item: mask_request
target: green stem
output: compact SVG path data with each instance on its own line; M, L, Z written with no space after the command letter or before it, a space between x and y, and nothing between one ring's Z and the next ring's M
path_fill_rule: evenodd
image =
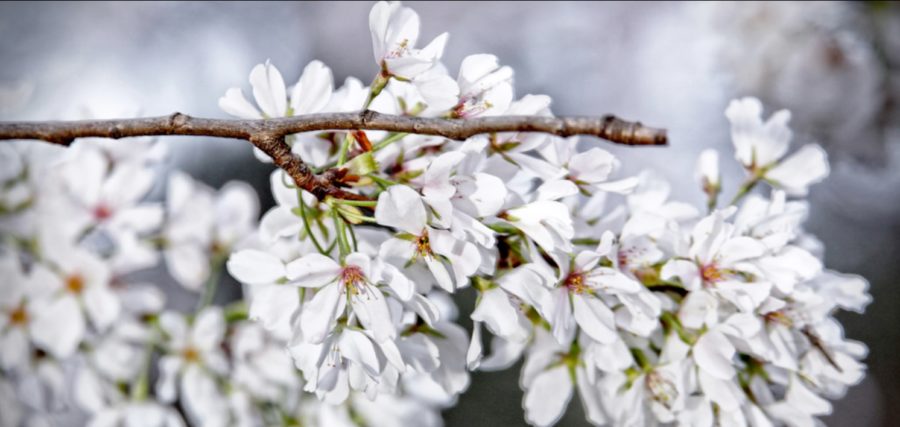
M215 296L219 284L224 263L224 259L225 257L214 255L211 261L211 273L204 287L204 291L202 296L198 303L196 311L199 311L211 304Z
M349 243L346 236L346 225L342 218L338 214L337 210L332 210L332 215L334 222L337 235L336 237L341 256L342 259L351 252L350 249Z
M377 201L368 201L362 200L364 201L351 200L341 199L337 199L336 202L342 204L351 206L364 207L374 207L377 205Z
M309 217L307 213L307 209L305 204L301 198L299 205L305 232L319 252L324 255L328 255L330 251L325 251L321 245L318 240L314 235L309 223Z
M339 167L346 163L347 159L347 155L349 151L350 146L355 139L352 134L353 133L348 132L341 145L339 153L337 162L337 166Z
M373 144L372 151L374 152L382 149L388 146L394 142L398 141L408 135L408 133L401 132L397 133L392 133L374 145Z
M760 176L755 175L743 183L729 204L734 205L738 202L750 192L756 185L760 180Z
M383 186L384 187L389 187L393 185L397 185L401 183L397 182L380 177L374 174L368 174L367 176L377 183Z
M145 353L142 363L141 370L138 377L131 387L130 392L130 396L133 401L145 401L149 395L149 377L152 357L153 343L152 339L149 339L145 346Z
M385 70L377 74L370 86L370 90L366 100L365 101L363 106L363 110L367 110L375 98L379 95L387 84L391 76L385 74Z

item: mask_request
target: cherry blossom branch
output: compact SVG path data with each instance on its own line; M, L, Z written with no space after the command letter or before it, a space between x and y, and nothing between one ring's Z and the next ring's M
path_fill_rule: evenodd
M241 120L198 118L179 113L159 117L109 120L24 122L0 122L0 140L21 139L36 139L62 145L70 145L75 138L92 137L114 138L168 135L187 135L232 138L247 140L270 156L276 165L285 170L299 186L321 199L327 196L352 200L364 200L363 196L342 189L347 171L343 169L332 169L316 174L300 159L295 156L284 140L287 135L304 132L332 130L377 130L439 136L459 140L480 134L504 132L539 132L565 137L577 135L592 135L618 144L633 145L665 145L667 141L665 130L647 127L638 122L625 121L614 116L588 117L503 116L468 119L450 119L389 115L367 110L357 113L328 113L262 120Z

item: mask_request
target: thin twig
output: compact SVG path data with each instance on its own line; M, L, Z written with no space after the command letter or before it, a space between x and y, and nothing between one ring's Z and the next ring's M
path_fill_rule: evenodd
M297 185L321 199L327 196L352 200L365 200L363 196L342 189L346 169L332 169L316 174L294 154L284 140L285 136L302 132L333 130L377 130L439 136L459 140L480 134L507 132L539 132L565 137L577 135L593 135L622 145L665 145L667 141L665 130L646 127L638 122L629 122L610 115L599 117L570 117L504 116L468 119L426 118L383 114L367 110L356 113L328 113L262 120L240 120L197 118L179 113L160 117L106 120L27 122L0 122L0 140L23 139L36 139L67 146L77 138L92 137L114 138L169 135L187 135L232 138L247 140L266 153L293 178Z

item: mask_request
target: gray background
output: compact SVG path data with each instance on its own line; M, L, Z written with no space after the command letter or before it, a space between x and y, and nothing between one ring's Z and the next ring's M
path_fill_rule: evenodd
M242 86L247 94L247 76L253 65L270 58L291 84L308 61L319 58L333 69L338 86L350 74L368 82L375 73L367 20L370 3L2 3L0 11L0 120L79 118L88 110L95 116L160 115L176 111L203 116L224 117L216 102L228 87ZM443 60L454 76L462 58L471 53L493 53L516 70L517 95L544 93L552 96L554 113L588 115L612 113L670 129L671 147L635 149L604 146L619 155L627 175L649 167L683 186L674 188L674 197L701 203L692 178L695 156L706 147L722 148L726 193L731 195L742 174L729 160L728 124L722 113L729 99L742 93L731 84L716 58L718 32L730 24L709 9L743 6L657 3L408 3L422 16L422 42L448 30L451 37ZM870 346L868 378L835 405L835 414L825 420L830 425L892 425L885 408L900 406L900 292L897 288L900 199L896 164L898 139L879 134L875 137L844 137L827 145L835 170L832 178L812 191L813 210L808 228L826 244L826 265L841 271L861 274L870 280L875 301L865 316L841 315L848 335ZM217 187L231 179L247 180L260 191L263 209L273 203L267 189L269 167L254 160L247 145L238 141L171 137L172 164ZM501 373L478 373L457 407L445 413L448 425L522 425L517 367ZM583 425L580 406L574 401L561 425ZM171 289L175 305L192 308L191 295ZM797 140L812 140L818 127L812 126L797 131ZM791 100L798 123L804 123L803 100ZM238 295L233 283L219 297L223 301ZM459 300L469 310L472 292L463 292ZM848 13L860 13L861 6L848 7Z

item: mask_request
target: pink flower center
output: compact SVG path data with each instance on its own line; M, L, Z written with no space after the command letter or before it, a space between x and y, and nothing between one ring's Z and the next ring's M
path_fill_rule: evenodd
M98 220L104 220L108 218L112 215L112 210L105 205L101 204L94 208L93 215Z
M347 291L354 295L359 294L361 290L361 285L365 284L365 276L360 267L351 265L343 268L340 274L340 281L345 287Z
M715 263L710 263L701 267L701 276L704 282L709 283L715 283L722 280L724 275L722 270L718 268Z

